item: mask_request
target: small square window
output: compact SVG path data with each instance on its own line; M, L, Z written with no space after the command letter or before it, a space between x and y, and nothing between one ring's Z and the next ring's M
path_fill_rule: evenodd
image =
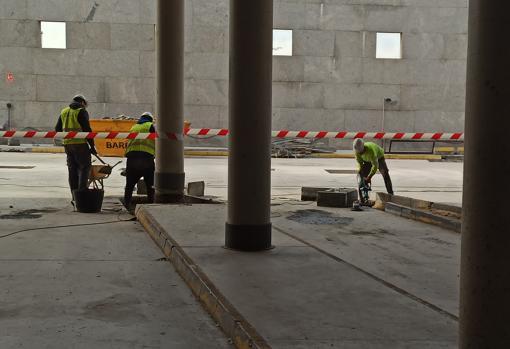
M273 29L273 56L292 56L293 50L293 30L283 30Z
M376 59L402 59L402 33L377 33L376 46Z
M66 22L41 22L41 47L43 48L62 49L66 49Z

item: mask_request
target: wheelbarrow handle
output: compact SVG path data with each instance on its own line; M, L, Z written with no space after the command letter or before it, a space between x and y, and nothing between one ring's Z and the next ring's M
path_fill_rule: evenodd
M107 165L107 166L109 165L105 163L99 156L100 155L95 154L94 155L103 165Z

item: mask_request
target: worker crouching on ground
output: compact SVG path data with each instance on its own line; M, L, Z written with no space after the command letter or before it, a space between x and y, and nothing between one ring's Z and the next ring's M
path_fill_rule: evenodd
M392 181L389 174L389 170L384 157L384 150L377 144L370 142L365 142L361 139L354 139L353 147L357 161L359 165L359 176L367 183L371 183L371 178L377 173L378 169L383 176L387 192L393 195ZM359 194L361 201L362 196L361 191Z
M127 162L126 175L126 184L124 198L124 204L127 209L131 211L131 201L134 188L138 181L143 177L147 188L148 201L151 203L154 202L154 179L155 165L154 161L155 155L155 141L151 139L135 139L129 141L126 151ZM149 112L144 112L137 122L131 129L130 132L147 133L153 133L155 132L153 115Z
M63 142L67 158L67 163L69 175L69 184L73 197L73 205L74 203L74 195L73 191L78 190L84 190L88 188L88 182L91 166L91 154L97 154L93 139L64 139ZM89 121L89 115L86 109L88 103L83 95L76 95L70 105L62 110L55 128L56 132L92 132Z

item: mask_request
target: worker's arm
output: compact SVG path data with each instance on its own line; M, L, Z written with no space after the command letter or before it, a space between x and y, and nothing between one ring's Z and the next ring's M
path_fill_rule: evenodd
M378 157L376 153L371 149L367 147L366 150L368 157L369 160L372 165L371 170L367 178L368 181L370 181L373 176L377 173L379 166L378 161Z
M361 155L356 153L355 158L356 156L356 160L358 164L358 172L362 171L361 170L361 169L363 162Z
M152 133L155 133L156 131L154 125L155 124L152 124L149 131Z
M372 165L370 173L368 177L370 180L377 172L379 167L377 159L375 161L371 161Z
M58 132L62 132L63 130L63 126L61 117L59 115L58 120L58 121L55 127L55 131Z
M89 116L88 112L84 109L81 109L78 115L78 121L81 127L83 132L92 132L92 131L89 120ZM92 154L97 154L95 147L94 140L95 139L86 139L89 144L91 151Z

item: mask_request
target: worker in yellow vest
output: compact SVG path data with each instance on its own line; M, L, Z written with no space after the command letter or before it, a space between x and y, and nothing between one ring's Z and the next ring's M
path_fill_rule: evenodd
M78 190L83 190L87 189L91 165L91 154L97 154L93 139L64 139L63 142L67 158L67 162L69 177L69 184L73 197L74 204L74 195L73 191ZM74 96L71 104L62 110L55 128L56 132L69 132L73 131L80 132L92 132L89 121L89 115L86 109L88 102L82 94Z
M126 151L127 162L126 175L126 183L124 197L124 204L127 209L131 211L131 201L134 188L138 181L143 177L147 190L148 200L150 203L154 202L154 197L155 147L155 141L151 139L135 139L129 141ZM155 133L153 114L149 112L144 112L139 119L137 123L131 128L130 132L147 133Z
M359 175L363 178L366 183L371 183L372 177L379 171L383 177L387 192L394 195L392 183L387 164L385 160L384 151L380 146L372 142L364 142L363 139L358 138L353 141L353 148L359 167ZM360 200L361 198L361 192L360 194Z

